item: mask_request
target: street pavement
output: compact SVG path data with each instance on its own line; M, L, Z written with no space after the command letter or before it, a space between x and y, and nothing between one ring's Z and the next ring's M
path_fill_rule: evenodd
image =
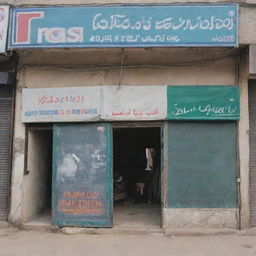
M167 236L161 233L143 234L77 234L69 235L58 232L28 230L19 230L15 228L2 228L0 231L0 256L79 256L142 256L227 256L256 256L256 235L241 235L237 234L229 235L199 236Z

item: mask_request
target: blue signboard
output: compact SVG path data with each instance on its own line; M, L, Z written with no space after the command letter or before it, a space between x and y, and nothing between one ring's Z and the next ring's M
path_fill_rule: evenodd
M9 40L9 49L22 48L55 48L112 47L150 47L183 46L238 46L238 4L208 4L206 5L178 5L130 6L86 7L59 7L37 8L16 8L12 9L11 20L11 26Z

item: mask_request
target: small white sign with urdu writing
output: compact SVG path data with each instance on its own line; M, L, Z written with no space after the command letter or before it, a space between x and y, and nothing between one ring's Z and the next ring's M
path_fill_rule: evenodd
M84 121L86 120L91 121L98 120L100 116L101 110L100 104L101 100L101 96L100 87L64 87L60 88L53 88L31 89L22 89L23 96L22 117L22 122L61 122Z
M167 114L167 97L166 93L167 87L165 86L105 86L103 89L103 93L104 97L102 118L105 120L162 120L166 118Z

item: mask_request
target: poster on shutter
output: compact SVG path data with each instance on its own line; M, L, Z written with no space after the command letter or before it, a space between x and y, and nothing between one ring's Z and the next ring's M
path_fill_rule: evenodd
M98 120L101 112L100 107L101 87L76 87L54 88L30 89L22 89L23 97L22 121L26 123L31 122L57 122L88 121L93 121Z
M102 118L105 120L161 120L166 118L167 114L167 107L166 86L105 86L103 89L103 96L104 94L103 103L103 111Z
M2 53L6 52L7 34L8 23L9 17L9 6L0 6L0 53Z
M104 123L91 123L70 124L53 124L53 199L52 203L53 215L53 225L62 226L108 227L112 227L112 185L113 181L112 177L111 130L111 125Z

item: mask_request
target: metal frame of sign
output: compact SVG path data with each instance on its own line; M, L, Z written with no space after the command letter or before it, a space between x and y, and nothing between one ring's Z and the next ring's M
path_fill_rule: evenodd
M77 7L59 7L17 8L13 8L11 14L11 28L9 32L9 37L8 48L11 49L34 48L102 48L125 47L134 47L138 48L143 47L192 47L196 46L205 47L238 47L238 22L239 4L232 4L201 4L179 5L133 5L111 6L95 6L87 7L83 6ZM123 16L126 16L125 9L130 17L126 20L133 21L126 33L122 30L119 35L119 30L115 27L106 28L109 30L109 35L114 42L109 43L96 41L90 42L89 38L95 37L95 34L89 34L87 39L84 41L84 29L83 24L79 24L79 22L75 22L71 19L73 26L72 28L81 28L81 31L78 30L70 31L71 37L73 37L71 41L66 42L64 36L68 37L68 31L71 27L63 26L63 22L57 22L57 18L51 23L43 22L34 29L41 29L40 34L41 36L40 43L30 43L29 39L28 41L18 42L14 40L17 36L16 19L16 13L30 13L32 18L27 21L29 25L26 30L28 39L30 36L30 23L34 23L41 22L37 19L42 19L45 15L44 11L51 10L62 10L60 11L75 10L80 11L84 9L91 12L95 10L99 12L104 10L109 19L111 19L111 15L110 10L118 9L119 7ZM158 8L162 8L166 14L168 8L217 8L219 7L223 9L225 7L230 8L230 15L233 15L234 21L231 34L225 35L218 24L215 32L219 32L211 35L213 41L213 36L215 37L216 41L211 44L210 39L206 42L198 41L198 43L192 41L187 43L184 41L189 41L188 38L197 38L195 34L189 34L188 30L194 30L198 28L192 23L191 18L197 19L202 17L194 15L186 19L189 29L183 28L184 34L188 37L178 44L178 39L182 41L177 35L177 41L175 38L166 40L167 36L175 36L175 35L168 35L168 29L176 32L179 25L172 23L172 17L167 18L156 22L162 22L160 30L166 29L167 32L162 32L156 35L157 30L156 28L148 34L146 30L139 31L136 35L135 23L145 21L145 16L139 17L139 21L135 19L133 12L129 9L140 9L145 8L144 12L141 9L138 13L144 13L148 9L150 19L150 15L154 14L154 18L164 18L154 10ZM52 26L57 26L56 29L61 29L64 34L61 42L47 42L46 39L49 31L55 27ZM116 36L131 36L135 41L134 36L138 36L138 37L142 42L136 42L132 43L124 42L118 42L119 39L113 38ZM212 22L211 25L213 25L214 16L207 16L210 20L199 20L200 26L203 26L203 22ZM106 41L103 26L98 35L104 37ZM91 28L87 28L86 33L90 33L94 32L92 26ZM142 38L150 37L147 43L143 43ZM80 37L76 43L74 38L80 33ZM39 32L33 37L38 39ZM205 34L201 34L201 38L205 38ZM156 40L156 37L159 42L152 42L152 40ZM165 34L164 39L158 39ZM213 29L209 29L209 33L213 31ZM58 32L56 31L52 31L53 34ZM33 12L38 14L33 16ZM218 17L216 22L220 22ZM176 17L176 19L181 19L183 18ZM165 26L172 26L167 28L168 27L163 28ZM174 24L176 30L173 29ZM153 7L154 12L151 11ZM130 11L133 14L129 14ZM201 30L200 33L204 33ZM74 33L78 33L75 36ZM44 27L39 27L41 25ZM113 36L111 33L112 30Z

